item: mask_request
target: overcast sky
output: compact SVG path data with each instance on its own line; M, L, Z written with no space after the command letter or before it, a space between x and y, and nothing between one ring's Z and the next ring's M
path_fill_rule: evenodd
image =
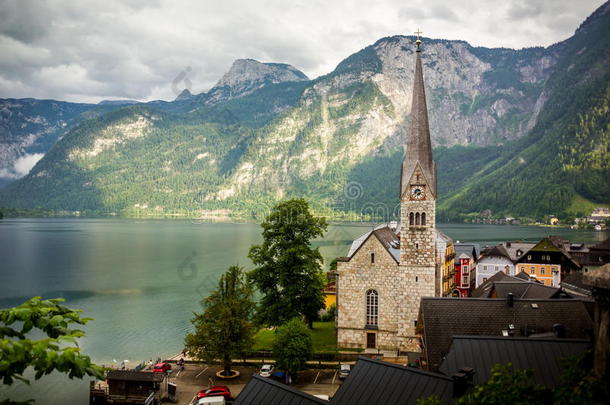
M97 102L103 99L129 98L142 100L171 99L189 82L193 93L207 91L227 70L235 58L252 58L264 62L282 62L291 64L313 78L331 71L342 59L383 37L397 34L410 35L419 27L427 37L465 40L475 46L519 48L533 46L547 46L571 36L580 23L604 2L600 0L452 0L368 0L364 1L324 0L295 1L283 0L202 0L198 1L152 0L52 1L0 0L0 98L17 97L51 98L70 101Z

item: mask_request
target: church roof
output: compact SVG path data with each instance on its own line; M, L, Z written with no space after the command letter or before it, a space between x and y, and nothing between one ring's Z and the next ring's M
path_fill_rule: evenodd
M352 242L348 255L350 259L355 254L371 235L374 235L392 256L397 263L400 259L400 241L396 232L396 231L387 224L381 224L362 235Z
M451 298L423 297L421 303L421 316L424 332L424 350L431 369L436 369L449 351L454 335L502 336L503 331L511 330L514 336L526 336L553 331L554 324L561 324L565 330L565 338L587 339L593 326L591 319L583 302L576 299L525 299L515 298L511 307L507 299L493 298Z
M411 177L418 163L421 167L425 177L433 194L436 195L436 169L435 164L432 158L432 152L427 109L421 57L419 50L416 53L415 70L411 111L411 122L410 131L408 135L406 152L401 174L401 196L404 194L407 187L407 183Z

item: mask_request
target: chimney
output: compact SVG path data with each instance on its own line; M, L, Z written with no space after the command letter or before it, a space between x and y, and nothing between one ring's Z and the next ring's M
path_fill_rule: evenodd
M452 376L453 384L453 396L457 398L462 396L466 393L469 388L473 386L473 375L475 374L475 370L470 367L462 367Z
M565 338L566 335L565 326L561 324L554 324L553 327L553 331L556 337L559 338Z
M507 299L507 303L508 307L513 307L514 303L514 297L513 293L508 293L506 299Z

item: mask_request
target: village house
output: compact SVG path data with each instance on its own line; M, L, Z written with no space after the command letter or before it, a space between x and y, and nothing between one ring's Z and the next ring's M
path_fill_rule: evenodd
M465 297L469 296L472 286L475 269L475 263L477 260L477 253L479 246L475 244L459 243L454 244L455 250L454 268L455 270L455 286L451 295L455 297Z
M476 263L474 281L474 288L478 287L485 282L495 274L501 271L510 276L515 275L515 266L509 254L504 245L499 245L482 250L479 258Z
M543 239L517 260L516 269L517 272L523 272L549 286L559 287L562 278L568 275L572 271L580 270L580 265L573 260L564 250L560 245L554 244L552 238L548 237Z

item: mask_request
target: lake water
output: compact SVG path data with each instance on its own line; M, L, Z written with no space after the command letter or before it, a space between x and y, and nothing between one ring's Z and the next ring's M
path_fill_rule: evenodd
M198 301L215 287L219 275L231 265L238 264L248 269L251 265L247 257L250 246L261 241L260 228L257 224L202 223L186 221L90 219L5 219L0 222L0 308L15 305L36 294L48 298L63 297L70 307L83 309L85 316L96 319L84 328L88 336L81 340L81 349L97 362L106 364L129 359L134 366L139 361L176 354L181 351L183 335L189 330L192 312L200 310ZM551 233L576 241L588 242L601 241L609 236L608 232L581 231L519 226L455 224L440 224L439 228L455 240L491 245L501 241L520 239L535 241ZM88 403L88 382L53 375L45 377L28 388L18 384L0 389L0 401L8 396L13 400L35 398L38 405L70 403L75 405ZM324 238L314 243L319 246L327 267L332 258L345 255L352 240L371 228L366 224L331 225Z

